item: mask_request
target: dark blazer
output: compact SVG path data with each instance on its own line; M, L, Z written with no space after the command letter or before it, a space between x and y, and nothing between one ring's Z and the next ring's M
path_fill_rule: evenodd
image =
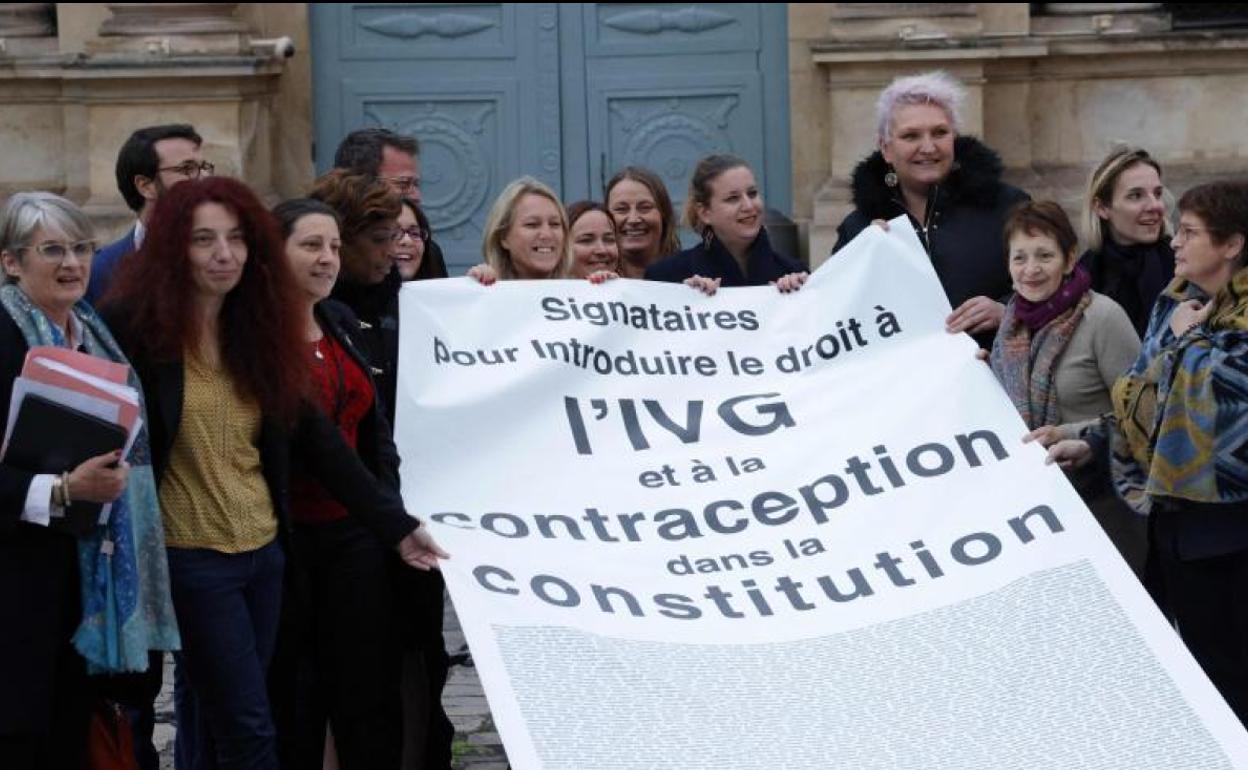
M373 379L370 365L357 339L359 332L358 319L347 305L328 298L315 306L316 318L323 332L333 338L352 358L366 374L374 393L373 406L363 418L357 432L357 451L372 474L395 491L399 489L399 456L393 440L391 427L386 418L386 404Z
M111 284L113 274L122 258L135 250L135 228L132 227L123 237L99 250L95 255L92 261L90 277L85 299L94 306L107 291Z
M399 323L398 295L403 283L395 267L380 283L369 286L354 284L341 275L333 289L332 298L348 307L356 318L356 344L369 364L369 371L385 406L384 415L389 425L393 424L397 382Z
M662 259L648 267L645 272L645 280L669 282L681 282L690 277L697 275L708 278L720 278L722 287L756 286L768 284L789 273L801 272L806 269L800 262L780 254L772 249L764 227L748 250L746 270L743 274L737 262L718 239L712 238L709 244L705 242Z
M32 474L0 464L0 622L6 630L0 634L0 734L19 732L46 732L50 725L58 654L64 650L81 618L81 604L76 540L71 536L20 521ZM0 308L0 421L6 421L14 380L19 376L28 347L19 328L9 314Z
M324 484L329 493L345 505L386 544L395 544L419 525L407 514L402 501L393 487L378 482L330 419L309 403L302 410L295 424L288 427L275 417L263 415L259 446L262 468L279 526L279 535L290 559L289 536L289 482L292 458ZM124 325L114 324L119 342L129 357L142 383L146 399L153 469L158 483L166 470L181 418L184 393L184 370L182 361L157 362L147 357L142 348L124 337Z

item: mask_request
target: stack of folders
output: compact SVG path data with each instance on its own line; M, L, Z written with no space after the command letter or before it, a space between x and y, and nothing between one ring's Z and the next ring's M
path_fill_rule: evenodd
M28 352L21 375L14 383L1 455L3 464L35 474L59 474L72 470L85 460L122 448L125 456L141 426L139 393L127 384L128 366L59 347L34 347ZM70 488L71 505L63 510L53 509L49 526L76 535L85 534L97 525L107 523L111 506L75 500Z

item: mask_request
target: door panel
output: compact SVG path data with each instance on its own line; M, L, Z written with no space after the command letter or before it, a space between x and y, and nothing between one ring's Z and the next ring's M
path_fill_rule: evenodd
M355 128L376 124L418 137L421 144L424 207L455 274L480 260L481 231L491 203L505 184L521 174L532 174L552 186L566 200L602 197L603 181L624 164L646 165L662 176L678 206L697 158L711 152L734 152L753 165L770 206L787 207L789 177L787 99L785 7L781 4L702 3L685 6L628 3L594 4L315 3L311 7L317 168L327 170L340 139Z

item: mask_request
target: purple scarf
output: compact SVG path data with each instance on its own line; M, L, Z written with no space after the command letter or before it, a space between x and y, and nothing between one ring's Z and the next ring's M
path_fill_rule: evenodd
M1063 280L1056 292L1046 300L1038 303L1032 302L1017 294L1014 298L1014 317L1028 327L1033 334L1076 305L1083 296L1091 287L1091 276L1082 265L1077 265L1073 272Z

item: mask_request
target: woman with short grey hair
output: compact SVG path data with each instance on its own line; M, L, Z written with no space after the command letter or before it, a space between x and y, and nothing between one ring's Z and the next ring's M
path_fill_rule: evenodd
M5 768L79 767L82 761L91 701L86 675L146 671L151 650L177 650L179 639L172 609L162 527L145 433L141 433L126 456L119 450L92 457L56 473L32 473L30 469L0 461L0 619L22 632L0 634L0 763ZM0 221L0 257L6 280L0 291L0 421L7 421L12 391L29 349L39 346L66 347L118 363L127 363L108 328L82 297L86 291L95 244L90 220L73 203L50 193L18 193L9 198ZM89 510L112 503L106 523L98 523ZM138 381L131 371L129 384L139 390Z
M907 216L934 266L954 310L945 323L950 333L970 332L983 347L989 348L1004 311L1003 299L1010 293L1011 282L1006 267L1002 229L1008 210L1029 195L1001 181L1003 167L998 155L974 137L962 135L962 105L966 91L960 82L944 72L931 72L895 79L878 97L876 113L876 151L857 165L851 182L855 209L839 226L836 252L874 221Z

